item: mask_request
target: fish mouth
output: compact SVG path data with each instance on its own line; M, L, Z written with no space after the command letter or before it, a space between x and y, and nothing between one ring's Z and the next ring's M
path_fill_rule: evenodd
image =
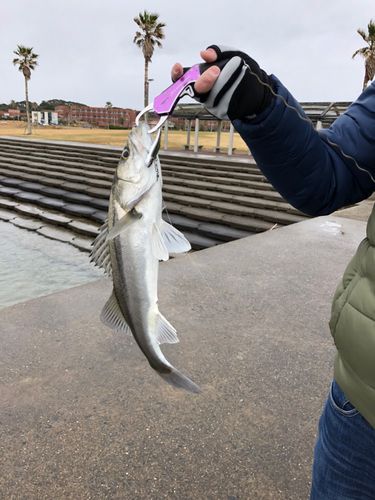
M161 135L161 127L158 131L156 138L151 147L150 150L147 155L146 160L146 164L148 168L153 164L157 156L160 149Z
M158 130L155 140L149 144L152 137L148 132L148 125L142 122L137 128L132 130L132 132L129 137L131 143L134 156L143 156L147 168L151 167L158 153L160 148L161 134L161 129Z

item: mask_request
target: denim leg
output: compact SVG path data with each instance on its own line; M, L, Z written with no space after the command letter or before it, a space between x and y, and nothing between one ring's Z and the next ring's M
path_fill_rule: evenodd
M349 402L337 383L333 380L330 393L319 422L319 434L315 448L311 495L309 500L375 500L375 430Z

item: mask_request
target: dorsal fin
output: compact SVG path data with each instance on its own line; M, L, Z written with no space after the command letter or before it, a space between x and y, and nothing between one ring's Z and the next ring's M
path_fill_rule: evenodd
M107 240L108 234L108 222L107 220L100 229L100 231L93 243L93 248L90 254L91 259L90 261L95 263L96 266L103 269L110 277L112 274L111 262L110 258L109 247Z

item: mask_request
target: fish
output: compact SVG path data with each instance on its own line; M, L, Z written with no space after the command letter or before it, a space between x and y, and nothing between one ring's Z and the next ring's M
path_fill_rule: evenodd
M193 393L201 392L199 386L172 366L163 355L159 344L179 342L176 330L159 311L157 294L159 261L168 261L170 253L186 252L191 249L191 245L181 232L163 220L162 181L160 162L157 154L160 143L160 131L155 141L150 133L147 123L142 121L132 129L121 155L113 180L109 202L108 217L93 244L91 259L96 265L112 277L113 287L112 294L104 306L100 316L101 321L110 328L121 333L131 333L150 365L167 383L176 388L182 388Z

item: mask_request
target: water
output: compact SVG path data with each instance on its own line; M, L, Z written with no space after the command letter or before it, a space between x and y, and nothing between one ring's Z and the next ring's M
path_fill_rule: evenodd
M68 244L48 239L35 232L31 232L17 227L10 223L0 221L0 308L46 295L72 287L94 281L104 277L103 272L89 263L89 255Z

